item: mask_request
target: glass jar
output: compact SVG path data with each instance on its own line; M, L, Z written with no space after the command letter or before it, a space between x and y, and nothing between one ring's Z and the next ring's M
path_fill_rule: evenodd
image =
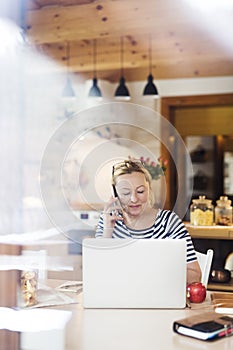
M211 200L205 198L207 197L204 196L199 196L199 199L193 199L190 208L190 221L192 225L200 226L204 226L213 225L214 221L214 207Z
M25 271L21 271L19 294L18 306L21 307L29 307L34 305L37 304L37 299L38 279L38 271L36 270L29 270Z
M232 223L232 211L231 200L229 200L227 196L220 196L220 199L216 201L217 205L215 208L215 221L216 225L225 225L223 226L231 225Z

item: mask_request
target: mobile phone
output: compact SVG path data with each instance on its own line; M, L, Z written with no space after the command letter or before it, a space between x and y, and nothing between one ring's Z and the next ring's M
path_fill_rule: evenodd
M113 194L115 198L118 198L118 195L116 190L116 186L113 184L112 183Z
M120 203L116 188L117 187L113 184L112 183L113 196L116 198L118 198L118 201L114 203L114 205L119 207ZM122 215L122 210L118 208L117 208L113 210L112 213L114 215L118 215L116 216Z

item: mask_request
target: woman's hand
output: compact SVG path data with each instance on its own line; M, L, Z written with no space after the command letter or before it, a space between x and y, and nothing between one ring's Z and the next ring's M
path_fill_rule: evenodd
M120 212L122 212L122 209L119 203L119 202L118 198L112 197L111 197L109 201L105 204L103 214L103 223L104 227L103 234L103 238L112 238L112 234L115 223L118 220L123 220L123 218L121 214L120 216Z

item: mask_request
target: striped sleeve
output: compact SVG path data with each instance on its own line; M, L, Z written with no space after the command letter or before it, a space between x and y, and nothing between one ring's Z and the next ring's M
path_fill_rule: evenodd
M116 221L115 224L112 235L112 238L127 238L131 237L125 225L119 220L120 221ZM103 220L103 216L101 214L97 225L95 236L96 238L101 237L103 236L104 226Z
M103 217L104 216L100 215L96 230L95 236L96 238L104 236L103 235L103 231L104 227L103 222Z
M197 260L192 240L190 235L185 226L177 214L171 211L168 211L169 215L167 216L166 229L167 236L174 239L186 239L187 253L187 263L192 262Z

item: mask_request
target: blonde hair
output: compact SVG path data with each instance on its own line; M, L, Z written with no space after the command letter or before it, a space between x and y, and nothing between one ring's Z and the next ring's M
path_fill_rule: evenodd
M141 161L131 160L125 160L123 161L115 164L112 169L112 185L116 186L116 181L118 177L122 175L135 173L140 173L144 174L147 184L148 182L149 188L149 198L151 206L155 205L154 204L154 194L152 188L152 178L150 174Z

